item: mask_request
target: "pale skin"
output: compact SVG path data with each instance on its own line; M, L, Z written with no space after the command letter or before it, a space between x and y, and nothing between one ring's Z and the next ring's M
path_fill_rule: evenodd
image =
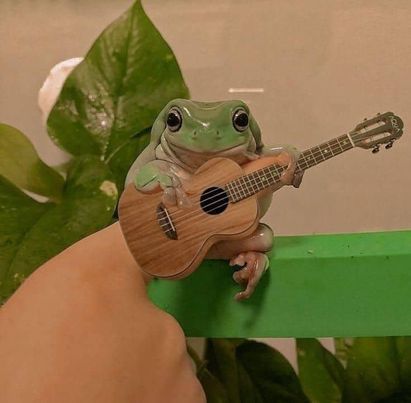
M146 286L149 280L138 267L127 247L118 224L113 225L80 241L46 263L31 275L0 310L0 381L1 401L9 403L42 403L46 402L73 403L123 403L134 402L157 403L163 401L179 403L205 403L205 397L187 353L183 331L173 318L153 305L147 297Z
M167 204L173 204L183 208L189 202L184 191L184 182L189 181L192 174L204 163L211 158L220 157L230 158L240 164L247 173L273 163L287 167L279 185L259 195L260 218L266 213L271 201L272 193L284 185L299 186L303 175L294 175L298 151L290 147L267 148L262 145L260 131L246 104L241 101L228 101L208 103L178 99L170 102L163 110L153 125L151 143L136 160L129 173L127 183L133 181L138 190L148 193L163 190L163 201ZM208 259L228 259L230 266L238 266L242 268L233 273L233 280L242 285L246 288L234 296L238 300L247 299L252 295L258 283L270 264L266 254L273 246L273 232L269 226L260 224L253 234L242 240L218 242L207 254Z

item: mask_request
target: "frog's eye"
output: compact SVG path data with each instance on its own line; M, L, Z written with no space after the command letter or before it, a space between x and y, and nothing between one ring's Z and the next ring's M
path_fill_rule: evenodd
M174 132L178 131L181 127L182 123L182 117L181 113L179 109L175 107L172 107L168 113L166 124L170 131Z
M238 109L234 112L232 120L234 128L238 131L241 132L245 131L248 127L249 122L249 118L247 112L243 109Z

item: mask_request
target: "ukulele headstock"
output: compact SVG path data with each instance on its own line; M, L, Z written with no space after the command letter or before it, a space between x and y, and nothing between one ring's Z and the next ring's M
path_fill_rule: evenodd
M350 135L356 147L357 146L366 149L372 149L373 154L374 153L378 152L381 145L386 143L385 148L387 149L391 148L395 140L401 137L403 133L403 121L391 112L387 112L382 114L378 114L374 117L369 119L364 119L364 121L357 125Z

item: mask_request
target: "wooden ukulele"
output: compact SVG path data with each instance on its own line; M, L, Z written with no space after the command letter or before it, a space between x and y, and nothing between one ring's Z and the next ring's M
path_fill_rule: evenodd
M256 228L259 221L257 195L279 183L281 175L286 167L271 165L247 174L243 170L238 164L231 160L223 158L214 158L205 163L196 171L188 185L184 185L184 189L191 202L190 206L182 208L165 206L162 202L162 192L150 194L139 192L133 184L128 185L121 198L119 206L120 225L131 252L143 271L155 277L177 278L184 277L194 271L201 262L212 245L220 240L241 239L251 234ZM373 153L377 152L383 143L388 150L403 133L403 121L391 112L386 112L357 125L354 130L301 153L297 162L296 172L303 171L320 163L355 147L371 148Z

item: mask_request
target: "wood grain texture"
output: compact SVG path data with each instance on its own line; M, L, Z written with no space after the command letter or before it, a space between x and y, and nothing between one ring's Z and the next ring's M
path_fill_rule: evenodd
M225 211L217 215L206 214L201 208L199 202L200 196L203 190L211 186L223 186L228 182L242 175L243 171L240 166L230 160L222 158L215 158L202 166L193 176L191 182L183 187L192 203L188 208L167 207L178 234L178 239L174 240L167 237L158 223L156 209L162 201L162 192L147 194L136 190L133 184L129 185L122 195L119 206L120 225L131 252L143 271L156 277L172 277L179 278L184 277L196 269L212 245L219 240L238 239L245 237L253 232L258 224L258 204L255 196L234 204L229 204Z

